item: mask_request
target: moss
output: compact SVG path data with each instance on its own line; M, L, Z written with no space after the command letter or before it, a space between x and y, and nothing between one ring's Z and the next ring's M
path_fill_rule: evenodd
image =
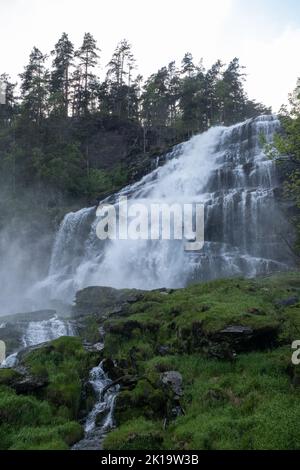
M80 335L84 340L89 342L91 343L95 343L99 342L101 338L100 335L99 328L100 326L98 318L94 315L89 315L85 317L83 321L83 325L80 329Z
M14 443L10 446L10 450L20 450L24 449L29 450L66 450L73 444L83 437L83 432L81 427L78 423L72 422L65 423L66 424L54 427L41 427L37 428L25 427L15 434L14 439Z
M144 436L149 432L159 433L160 438L150 448L170 449L296 449L300 447L299 422L300 405L299 370L291 365L291 342L300 336L300 304L285 307L279 300L300 296L300 273L289 273L255 280L229 279L195 285L167 294L150 292L128 307L127 317L106 321L107 333L104 354L131 368L134 373L142 377L133 389L123 390L117 399L116 414L120 427L106 437L105 447L109 449L137 449L147 445ZM160 373L169 370L177 370L183 375L184 394L180 401L185 414L174 419L168 419L166 429L162 430L164 420L167 415L170 398L163 395L157 379ZM249 337L245 334L225 338L223 331L227 326L238 326L250 328ZM128 328L127 340L122 337L123 327ZM238 352L236 357L223 352L227 350ZM164 356L157 355L163 345ZM221 360L210 356L220 355ZM156 400L156 392L162 401ZM158 323L158 329L151 326ZM154 403L160 403L156 409Z
M12 383L13 381L19 377L20 377L20 374L16 371L12 369L0 369L0 385L8 385Z
M49 423L51 419L52 414L50 405L46 402L37 400L35 397L29 396L17 395L10 389L1 387L0 390L0 420L2 423L11 424L18 426L26 425L26 423L32 423L32 425L39 425L43 423Z
M141 379L133 389L129 391L122 391L116 398L115 416L117 424L119 424L135 417L140 417L142 416L149 419L163 419L166 411L166 405L167 403L166 396L160 388L155 386L148 379Z
M130 421L119 429L117 429L109 434L105 439L103 445L105 450L155 450L160 449L163 441L163 432L160 426L154 423L141 418Z
M48 377L49 385L42 391L42 397L48 401L59 410L63 409L64 415L68 409L69 419L77 418L81 401L83 382L88 376L90 370L100 359L85 351L79 338L69 337L62 337L52 342L43 348L40 348L28 354L24 359L24 364L28 367L32 374L39 376L42 375Z
M116 401L115 415L118 427L106 436L104 443L106 449L120 450L199 449L296 449L300 447L299 423L300 417L300 404L299 369L291 364L291 342L300 337L300 304L285 306L281 300L300 296L300 273L289 273L255 280L231 279L214 281L164 293L158 291L135 294L119 318L114 314L104 321L106 332L104 358L117 362L114 368L116 376L130 376L131 380L125 381ZM90 369L100 361L98 355L85 351L79 338L61 338L25 355L22 363L33 375L46 377L48 385L33 396L16 394L9 386L16 377L12 371L0 371L0 444L2 449L66 449L81 437L82 429L75 421L83 417L80 413L91 405L90 398L84 387ZM178 398L162 386L160 378L162 372L179 371L183 379L184 394L180 398L180 405L184 413L172 414L178 404ZM100 319L88 315L86 324L91 338L97 339ZM242 333L226 334L223 329L230 326L240 326Z
M78 417L82 403L83 387L90 370L99 360L98 356L84 351L80 338L60 338L45 346L30 352L23 357L21 364L27 368L32 375L47 377L48 385L41 390L37 391L35 395L18 395L8 386L0 385L0 449L38 449L42 450L49 449L63 450L68 448L82 437L82 427L75 421ZM7 385L11 384L18 374L14 371L8 369L0 371L0 382Z
M58 417L53 411L52 407L48 402L40 400L32 396L27 396L17 395L11 388L2 386L0 389L0 449L22 450L41 449L66 449L80 438L83 432L82 428L78 423L69 421Z

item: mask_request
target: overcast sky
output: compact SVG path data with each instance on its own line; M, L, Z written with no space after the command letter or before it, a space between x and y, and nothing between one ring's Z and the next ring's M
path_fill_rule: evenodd
M27 62L29 54L33 46L37 46L45 53L51 50L64 30L78 48L85 32L91 32L97 40L101 51L101 66L98 72L104 76L104 67L120 39L126 38L133 44L133 50L139 66L139 72L146 76L175 59L179 63L185 52L191 51L196 61L204 57L204 65L208 67L219 58L227 62L235 56L239 57L248 74L247 89L249 96L272 106L276 112L281 104L287 101L288 93L294 88L300 72L300 0L110 0L0 0L0 73L7 72L15 79Z

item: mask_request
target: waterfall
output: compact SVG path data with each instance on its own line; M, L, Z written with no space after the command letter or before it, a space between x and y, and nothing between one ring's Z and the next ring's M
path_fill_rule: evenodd
M48 342L63 336L74 336L75 334L73 327L68 321L59 319L56 315L48 320L38 321L33 321L29 322L22 339L23 346L24 348Z
M136 183L125 188L107 201L114 202L120 196L127 196L131 201L149 204L153 201L169 203L184 203L188 199L205 205L205 245L201 252L185 253L182 240L136 240L118 240L100 241L96 235L97 218L94 207L66 215L57 234L48 277L35 288L35 292L42 292L42 296L72 301L76 290L92 285L110 286L117 288L133 288L152 289L162 287L182 287L192 280L205 280L236 275L254 276L288 268L291 263L291 257L278 232L288 225L283 220L274 196L274 190L278 185L275 163L266 157L261 142L261 134L269 143L280 126L278 118L272 115L259 117L230 127L214 127L178 146L166 157L166 162Z
M29 321L24 330L21 340L21 344L22 348L26 348L36 346L58 338L64 336L75 336L76 332L71 322L67 320L58 318L59 316L55 315L47 320L39 320ZM0 368L5 368L14 367L17 363L19 349L11 354L0 364Z

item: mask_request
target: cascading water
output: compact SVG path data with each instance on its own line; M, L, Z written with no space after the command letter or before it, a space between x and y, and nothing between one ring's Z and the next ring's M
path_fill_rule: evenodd
M47 291L48 297L72 301L76 290L91 285L152 289L162 287L182 287L192 280L205 280L239 274L253 276L276 270L284 270L291 262L291 256L278 233L280 226L284 226L274 195L274 190L277 186L276 165L265 156L260 140L261 133L269 143L280 126L279 120L274 116L262 116L228 128L216 127L176 147L163 166L156 169L137 183L127 187L108 201L113 202L120 196L127 196L130 201L139 202L150 205L151 201L167 203L184 203L191 200L205 205L205 243L203 251L191 254L184 251L182 240L165 241L161 240L118 240L100 241L96 235L97 218L95 208L85 209L66 216L58 232L53 250L49 276L35 288L35 294L42 291L43 299Z
M72 324L69 320L61 319L56 315L47 320L33 321L28 322L21 339L22 348L27 348L48 342L63 336L74 336L76 332ZM18 355L19 349L11 354L0 364L0 368L7 368L15 366L18 360Z
M109 388L112 382L104 371L101 362L97 367L93 368L90 373L90 383L94 390L97 399L96 403L86 419L84 429L86 436L73 447L74 450L96 450L100 448L104 437L107 432L113 428L113 416L115 399L118 391L118 386L113 386Z
M73 327L70 322L61 320L56 316L48 320L38 321L31 321L28 325L22 339L23 347L33 346L47 342L58 338L64 336L74 336L75 332Z

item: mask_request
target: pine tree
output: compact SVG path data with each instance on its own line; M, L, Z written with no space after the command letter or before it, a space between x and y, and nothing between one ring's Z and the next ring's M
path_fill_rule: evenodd
M189 76L183 76L181 85L179 105L181 111L183 132L189 136L197 132L204 131L207 127L206 107L205 96L205 71L201 62L199 67L195 67L193 75Z
M21 80L21 95L23 103L23 109L27 117L39 124L44 116L45 117L48 111L48 102L47 104L48 88L49 74L45 67L45 61L47 56L42 54L42 52L37 48L35 46L30 55L29 63L25 68L24 72L20 74Z
M92 69L94 69L98 63L99 56L97 52L101 50L97 46L96 41L90 33L85 33L82 45L76 52L75 55L79 60L79 66L82 79L80 85L82 86L81 95L81 100L79 108L79 114L82 108L85 114L88 112L91 100L91 95L92 91L90 87L90 84L95 82L95 76L92 72ZM76 74L78 80L79 71L77 70Z
M222 102L219 95L220 83L222 79L222 70L224 66L220 60L217 60L207 72L205 76L205 90L206 112L205 110L206 127L221 122L222 116L221 117Z
M228 125L242 121L245 116L245 109L247 98L244 88L245 75L243 72L244 67L240 65L238 58L234 58L230 63L223 74L222 82L219 85L219 96L222 103L222 121Z
M131 108L132 110L132 100L136 101L135 91L135 87L131 85L134 83L133 76L133 71L135 68L135 60L132 51L131 46L125 38L117 46L114 52L111 60L108 64L107 79L106 79L110 97L110 111L120 117L125 117L129 118L132 117Z
M187 76L190 78L193 76L196 71L196 67L193 62L193 57L191 53L187 52L183 58L181 64L181 75L183 76Z
M71 79L71 113L73 117L76 116L78 117L81 113L81 111L83 108L83 86L82 75L80 67L76 67L76 68L72 74Z
M73 64L74 52L74 47L67 34L63 33L57 44L56 43L55 48L51 53L54 57L52 65L54 70L51 72L50 89L51 94L50 98L52 106L55 112L62 113L67 116L69 109L70 72L70 68Z
M151 75L145 83L143 97L143 116L147 124L147 127L163 127L167 126L169 115L168 79L168 69L164 66L155 74Z
M178 113L178 108L180 95L180 91L181 85L179 72L176 67L175 60L168 65L168 81L167 85L168 89L169 105L169 123L171 127L175 125Z

